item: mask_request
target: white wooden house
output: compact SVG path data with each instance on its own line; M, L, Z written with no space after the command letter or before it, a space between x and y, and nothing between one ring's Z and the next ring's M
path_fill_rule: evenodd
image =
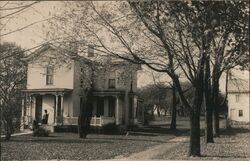
M102 126L108 123L115 123L118 125L129 125L137 122L136 114L137 108L137 98L136 94L137 88L137 71L141 67L137 65L132 65L123 61L110 61L108 66L103 66L99 68L97 64L96 67L99 70L90 68L90 64L95 62L92 60L67 51L56 49L50 45L44 45L28 56L25 59L28 65L27 80L27 88L23 91L25 95L23 102L22 119L26 128L29 128L34 120L37 120L40 124L45 110L47 110L49 115L48 123L51 127L69 125L77 125L82 96L83 88L86 84L93 83L93 96L89 109L92 116L91 125L94 126Z
M231 122L231 124L250 124L250 95L249 76L249 71L245 70L244 71L238 70L232 70L230 73L229 77L228 86L228 118Z

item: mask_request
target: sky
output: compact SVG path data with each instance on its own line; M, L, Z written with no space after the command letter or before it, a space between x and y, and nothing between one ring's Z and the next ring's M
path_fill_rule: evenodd
M1 30L1 35L18 29L33 23L35 24L28 27L20 31L9 34L1 37L1 42L14 42L23 48L27 49L32 48L38 46L46 41L46 34L45 32L46 22L45 20L52 17L56 13L60 12L61 2L57 1L42 1L26 9L19 14L7 21L5 28ZM152 76L152 71L143 67L143 70L138 72L138 87L142 87L148 84L154 83ZM20 6L22 2L11 2L5 8L10 8L17 5L15 3L19 3ZM162 76L160 80L161 81L169 80L167 76ZM2 16L10 13L5 11L0 11ZM1 1L0 6L3 6L7 2ZM154 73L155 74L158 79L159 74ZM43 22L36 23L38 21L43 21ZM27 4L32 2L26 2ZM3 21L6 22L7 20Z
M5 28L1 32L1 34L6 33L36 22L44 20L53 16L50 16L57 11L60 3L58 1L54 1L46 2L42 1L42 2L36 4L26 9L22 12L13 18L10 19ZM22 30L2 37L0 41L5 41L14 42L19 45L23 48L31 48L40 44L44 41L45 37L44 33L43 32L43 22L39 23L37 23L27 28ZM3 15L7 14L7 12L2 12L1 15ZM3 3L5 2L0 2Z

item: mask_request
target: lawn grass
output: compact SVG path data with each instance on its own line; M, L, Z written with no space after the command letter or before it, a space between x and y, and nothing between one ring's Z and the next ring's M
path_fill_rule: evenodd
M241 161L250 160L250 130L244 129L237 129L233 128L235 129L226 129L222 130L222 133L220 138L214 138L215 143L213 143L205 144L205 141L203 136L201 139L201 151L202 157L189 157L187 156L189 147L189 141L184 142L180 142L178 145L166 150L163 154L156 157L154 158L157 159L165 159L194 160L214 160Z
M34 137L31 135L16 136L11 138L11 141L1 141L1 160L36 160L59 159L81 160L100 159L110 159L116 156L127 156L132 153L142 151L155 145L163 143L175 136L170 134L164 135L141 136L139 135L136 136L132 135L102 135L92 134L88 135L87 139L80 139L76 133L54 133L47 137Z

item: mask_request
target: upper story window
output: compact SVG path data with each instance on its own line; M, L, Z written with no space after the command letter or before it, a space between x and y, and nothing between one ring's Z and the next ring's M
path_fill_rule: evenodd
M236 102L239 102L239 95L236 95Z
M109 83L108 81L109 85L108 87L111 88L116 88L115 85L115 79L109 79Z
M48 66L46 69L46 85L52 85L53 83L53 74L54 68L52 66Z
M243 117L243 110L239 110L239 117Z
M93 57L94 55L94 46L92 45L88 45L88 57Z

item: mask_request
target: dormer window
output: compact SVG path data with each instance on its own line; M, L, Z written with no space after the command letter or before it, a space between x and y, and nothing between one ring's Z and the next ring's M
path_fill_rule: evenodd
M93 57L94 55L94 46L92 45L88 45L88 57Z
M46 85L52 85L53 83L53 74L54 68L52 66L48 66L46 69Z

